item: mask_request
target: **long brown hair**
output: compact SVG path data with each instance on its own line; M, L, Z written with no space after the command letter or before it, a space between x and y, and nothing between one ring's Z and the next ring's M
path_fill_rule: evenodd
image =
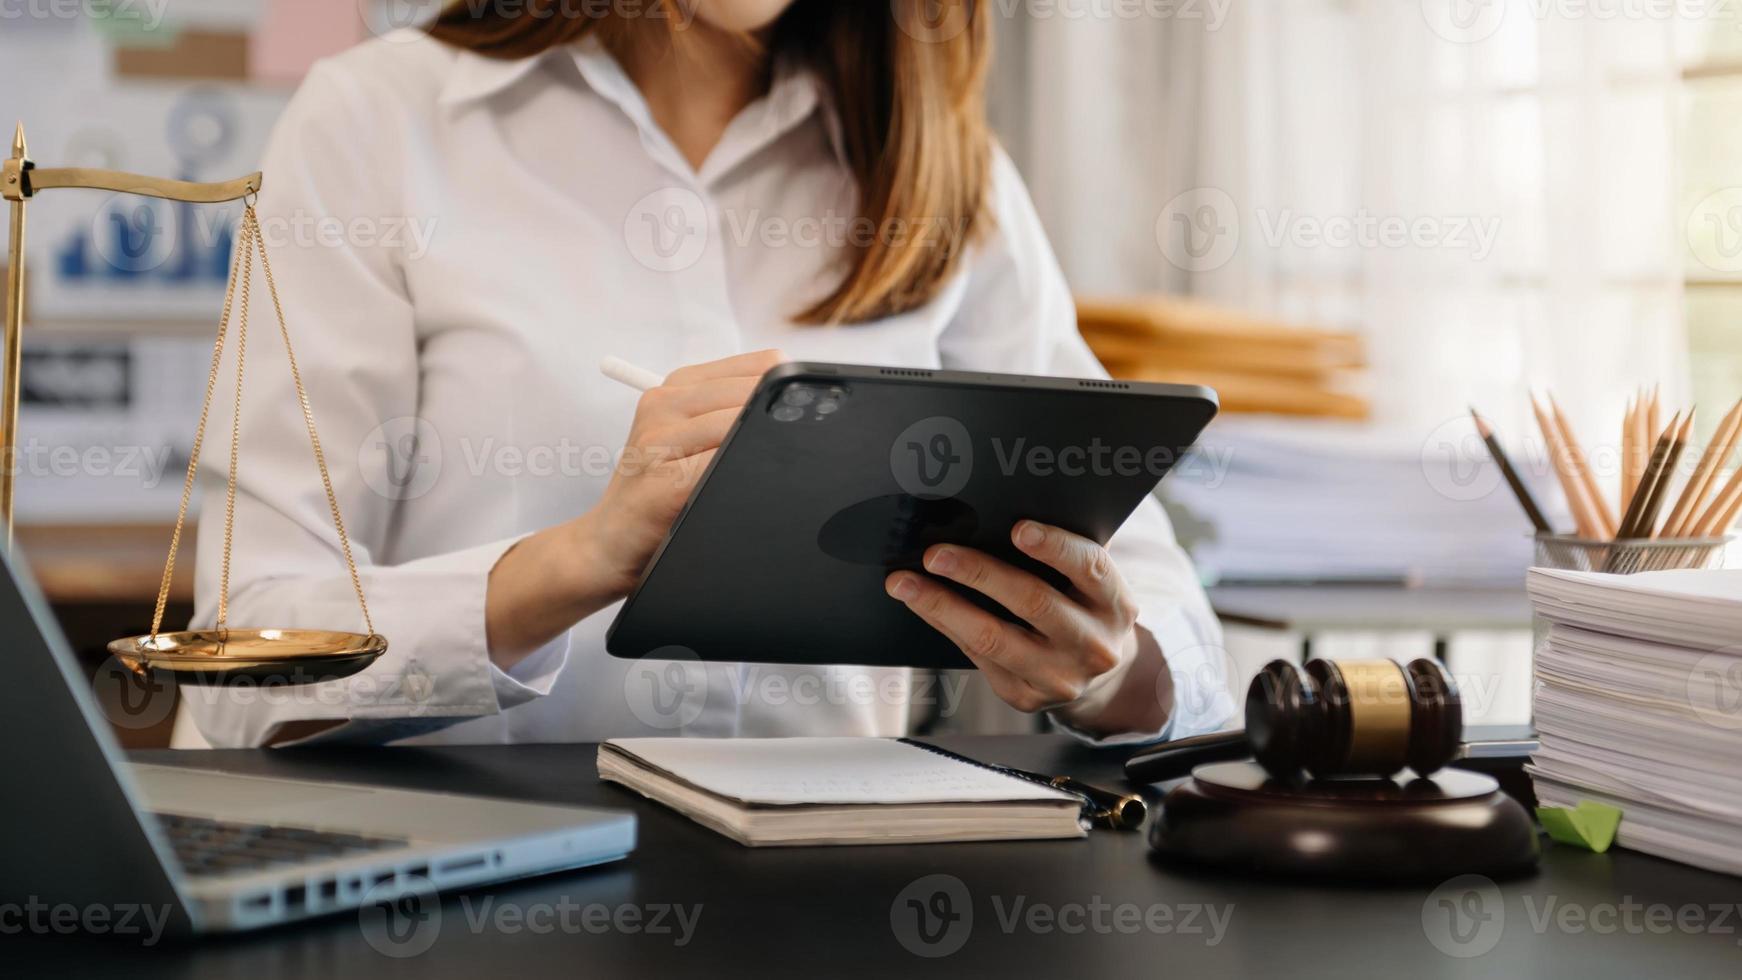
M935 0L797 0L771 29L770 53L801 60L823 81L839 112L844 156L858 188L858 213L852 227L864 233L849 235L850 269L832 293L796 318L807 323L859 322L905 312L931 301L989 222L986 206L991 140L985 118L984 81L990 54L989 19L974 0L937 4ZM434 38L499 60L527 58L597 30L608 47L630 31L614 4L540 0L512 4L454 0L428 29ZM698 2L694 0L648 0L648 6Z

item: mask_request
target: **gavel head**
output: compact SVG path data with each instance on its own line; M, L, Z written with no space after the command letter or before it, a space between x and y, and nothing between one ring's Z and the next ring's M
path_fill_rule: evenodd
M1303 769L1315 778L1342 776L1390 776L1407 767L1424 776L1452 761L1462 743L1462 705L1455 683L1436 660L1417 659L1404 666L1390 660L1329 661L1312 660L1303 668L1279 659L1266 665L1250 685L1246 701L1246 732L1255 758L1272 777L1295 779Z

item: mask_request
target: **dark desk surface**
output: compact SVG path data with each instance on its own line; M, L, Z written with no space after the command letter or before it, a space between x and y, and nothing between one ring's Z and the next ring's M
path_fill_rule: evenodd
M462 977L472 980L527 977L820 976L1176 977L1385 975L1411 977L1735 977L1742 973L1742 881L1627 852L1594 855L1550 846L1537 876L1501 884L1491 898L1423 886L1380 890L1276 883L1166 870L1150 863L1142 836L1098 831L1085 841L751 850L596 780L593 745L144 754L139 759L280 776L368 781L407 787L631 808L641 816L641 847L625 863L450 896L441 907L433 946L419 955L392 959L371 946L355 912L257 934L171 944L151 950L78 938L0 938L0 960L7 975L243 977ZM966 888L972 908L957 953L923 959L905 949L892 924L892 908L911 923L902 889L928 875L952 875ZM1118 782L1118 755L1097 755L1057 737L941 738L941 744L988 760ZM650 917L659 905L701 906L690 943L680 948L669 933L589 932L577 911L567 932L500 927L503 908L547 925L562 906L636 905ZM1465 919L1459 946L1441 899L1487 920ZM1675 915L1703 917L1704 930L1682 931ZM1213 907L1226 929L1214 936L1206 910Z

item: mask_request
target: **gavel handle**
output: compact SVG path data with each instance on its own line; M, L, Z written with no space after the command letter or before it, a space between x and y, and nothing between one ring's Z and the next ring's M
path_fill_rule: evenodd
M1186 776L1195 766L1206 763L1247 758L1251 752L1244 730L1237 730L1172 740L1142 751L1127 760L1124 768L1127 779L1132 783L1149 784Z

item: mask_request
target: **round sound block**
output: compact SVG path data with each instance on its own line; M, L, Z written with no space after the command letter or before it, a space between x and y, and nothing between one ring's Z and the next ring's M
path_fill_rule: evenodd
M1200 765L1192 778L1169 792L1149 834L1153 849L1162 859L1264 875L1285 875L1368 881L1408 881L1445 878L1468 873L1506 875L1533 867L1540 853L1537 836L1529 814L1488 776L1449 768L1426 778L1406 770L1393 777L1286 782L1277 780L1252 761Z

